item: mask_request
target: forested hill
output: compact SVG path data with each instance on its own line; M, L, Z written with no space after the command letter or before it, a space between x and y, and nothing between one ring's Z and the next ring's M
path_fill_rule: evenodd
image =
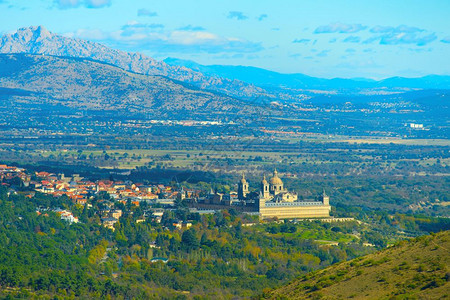
M450 230L439 233L421 237L408 241L403 241L388 249L346 262L331 266L325 269L305 275L285 286L265 294L262 298L275 299L347 299L351 298L358 299L405 299L442 299L447 297L450 289Z

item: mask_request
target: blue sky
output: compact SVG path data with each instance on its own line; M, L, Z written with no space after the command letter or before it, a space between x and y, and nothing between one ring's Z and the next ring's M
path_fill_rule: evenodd
M51 32L99 42L118 49L146 54L160 60L169 57L188 59L204 64L246 65L260 67L284 73L303 73L309 75L329 78L338 77L365 77L379 79L394 76L416 77L431 74L450 75L450 0L379 0L375 1L357 0L353 1L329 0L239 0L168 0L162 1L140 0L0 0L0 33L14 32L17 28L43 24Z

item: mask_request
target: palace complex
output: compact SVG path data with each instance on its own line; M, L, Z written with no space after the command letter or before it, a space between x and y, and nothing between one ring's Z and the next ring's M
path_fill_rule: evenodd
M264 176L260 184L260 188L259 195L254 203L255 208L263 219L270 218L286 219L305 218L320 218L329 217L331 208L329 204L329 197L323 192L317 199L309 200L299 200L297 194L286 189L283 182L279 177L276 169L268 182ZM244 174L238 184L238 200L243 201L249 200L249 185Z

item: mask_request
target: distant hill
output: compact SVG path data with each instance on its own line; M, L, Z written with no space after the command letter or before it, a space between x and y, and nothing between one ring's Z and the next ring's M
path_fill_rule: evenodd
M450 288L450 230L440 233L421 237L407 241L403 241L392 247L377 253L334 265L322 270L309 274L297 279L285 286L265 294L262 298L275 299L347 299L351 298L358 299L448 299Z
M163 61L171 66L183 66L210 76L215 76L242 81L266 88L278 88L282 87L286 88L303 89L339 89L337 90L352 89L385 88L406 88L429 89L450 89L450 76L445 76L431 75L419 78L413 78L395 77L377 81L363 78L359 79L343 79L341 78L327 79L313 77L302 74L284 74L255 67L241 66L217 65L202 65L192 61L173 58L168 58Z
M139 53L130 53L110 48L101 44L85 40L66 37L51 33L47 29L42 26L33 26L31 27L18 29L14 34L6 34L0 38L0 53L18 53L41 54L72 57L79 57L92 59L115 65L125 70L148 75L159 75L169 77L173 79L192 84L204 89L209 89L221 92L233 96L246 98L253 97L257 94L264 94L264 90L253 85L244 82L222 78L207 76L197 71L194 71L183 66L172 66Z
M101 62L83 58L61 57L45 55L15 54L0 54L0 96L9 97L20 97L20 101L14 103L27 103L35 105L61 105L78 109L133 112L141 112L146 109L151 110L180 112L185 111L191 111L212 113L217 112L219 113L237 111L246 105L244 101L210 91L206 91L166 77L145 75L129 72L115 66Z

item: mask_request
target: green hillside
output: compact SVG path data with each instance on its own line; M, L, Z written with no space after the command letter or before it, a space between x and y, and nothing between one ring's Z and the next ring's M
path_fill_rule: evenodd
M275 299L346 299L350 298L357 299L448 299L450 288L450 263L449 244L450 230L440 233L421 237L408 241L403 241L388 249L346 262L340 263L325 269L308 274L297 279L283 287L266 293L260 298Z

